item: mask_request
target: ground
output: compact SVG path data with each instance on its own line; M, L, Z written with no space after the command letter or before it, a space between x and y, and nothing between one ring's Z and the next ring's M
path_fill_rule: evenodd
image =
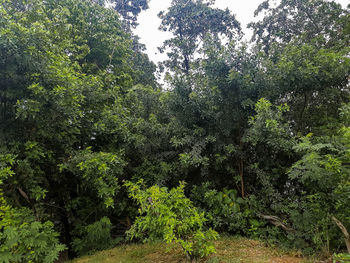
M216 242L217 253L214 255L204 260L198 261L201 263L308 263L317 262L310 259L302 258L299 253L287 253L275 248L267 247L264 243L259 241L240 238L222 238ZM175 247L161 243L157 243L155 244L138 244L124 245L108 250L96 253L95 255L80 258L73 261L70 263L156 263L183 263L187 262L180 247Z

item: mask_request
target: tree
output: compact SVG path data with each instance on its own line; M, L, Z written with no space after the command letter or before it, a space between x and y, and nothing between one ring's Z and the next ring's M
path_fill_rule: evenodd
M273 6L270 0L267 0L260 4L255 13L255 17L264 11L264 16L262 20L250 23L248 27L252 28L254 32L252 40L261 45L266 52L268 52L272 44L281 43L286 44L296 38L303 38L302 42L310 43L312 40L317 42L318 47L326 47L339 46L342 37L343 25L340 21L348 15L348 11L342 9L341 5L333 1L317 0L310 1L306 0L282 0L277 6ZM342 47L346 47L347 42L342 42Z
M289 167L298 159L293 148L297 144L291 128L291 123L287 121L286 116L289 110L288 104L283 104L276 106L266 99L262 98L255 104L255 114L248 120L249 126L245 131L243 139L248 158L246 164L249 175L247 182L250 190L259 201L260 209L259 213L265 213L281 214L284 200L293 197L289 196L295 187L286 175Z
M54 224L49 221L43 223L38 220L30 209L24 208L15 208L8 204L4 197L3 188L4 181L15 174L11 167L15 165L15 156L8 154L4 155L0 153L0 242L0 256L2 262L32 262L53 263L58 259L59 253L66 249L65 245L60 244L58 238L59 234L54 229Z
M114 3L114 9L122 16L124 25L128 30L137 26L137 17L140 12L149 8L148 4L149 0L112 0L112 3Z
M303 203L304 211L299 211L301 216L307 214L311 221L303 226L308 226L313 229L302 229L306 233L310 231L313 232L312 239L315 246L326 246L328 251L333 247L346 245L338 242L341 240L338 236L343 236L349 253L350 251L350 244L349 235L347 230L350 226L349 214L350 200L349 196L350 188L349 150L349 105L344 105L340 108L341 120L338 124L338 130L331 135L321 136L316 136L309 134L301 139L298 145L295 146L295 150L302 154L302 158L293 165L289 172L289 177L299 183L300 198L300 202ZM297 225L299 228L303 225Z
M133 136L129 128L134 125L128 105L124 103L124 99L134 84L133 78L153 84L151 78L147 80L142 79L143 71L133 71L131 40L122 29L118 16L115 11L86 0L44 1L30 0L21 2L2 0L0 8L1 57L0 61L1 91L1 102L0 106L1 118L1 153L14 155L16 160L13 167L14 175L5 179L1 187L4 191L4 198L15 208L28 207L39 221L50 219L56 223L55 227L61 234L61 240L70 247L74 239L80 238L79 227L89 225L114 212L120 218L125 208L121 205L113 210L120 187L119 183L127 163L123 146Z
M338 106L342 103L346 103L349 98L349 91L348 80L350 60L347 56L348 49L346 48L339 51L325 48L320 48L312 44L290 42L283 49L277 48L270 49L270 54L264 63L265 79L265 84L261 91L260 96L268 98L275 103L287 103L291 108L289 119L293 124L295 133L304 131L316 133L323 132L325 127L334 123L330 120L338 118Z
M173 71L177 71L188 74L191 68L191 63L193 63L201 45L207 34L219 41L223 36L231 40L235 37L238 39L241 33L240 23L236 19L234 15L232 15L228 9L222 10L210 7L215 1L191 0L173 0L171 6L166 13L160 12L158 16L162 19L160 30L167 31L174 33L174 37L165 41L160 50L164 52L169 49L167 53L169 60L165 62L165 66Z
M339 241L340 230L348 238L349 220L348 154L349 142L348 104L339 109L339 105L349 102L349 12L332 3L319 0L282 1L280 5L270 8L266 1L259 9L268 11L265 19L253 25L257 40L251 51L246 44L237 43L241 35L239 23L229 11L212 8L214 1L194 0L174 0L168 11L161 13L162 22L161 29L174 33L174 37L166 41L162 49L170 54L165 64L171 73L166 76L171 89L161 89L154 77L155 66L142 51L142 45L129 33L138 13L147 6L147 1L116 1L120 14L100 0L24 1L0 0L0 240L0 253L5 252L8 258L20 250L28 256L33 235L42 235L34 254L24 260L48 257L51 262L63 248L58 240L67 245L71 256L112 246L119 240L114 237L124 235L137 213L137 208L120 182L143 180L148 188L127 182L127 188L137 191L129 195L145 208L131 231L135 237L158 237L178 241L188 253L195 256L208 254L212 249L210 244L203 250L198 244L207 242L203 236L203 217L184 196L184 185L167 191L185 179L197 198L207 191L206 200L198 200L213 218L208 222L232 233L253 233L257 236L272 236L300 248L341 248L345 245ZM151 223L150 218L158 213L147 199L150 195L165 216ZM257 220L258 216L283 227L276 229ZM8 235L15 232L23 241ZM180 227L188 222L189 232ZM216 233L204 232L213 238ZM147 234L141 228L147 224Z

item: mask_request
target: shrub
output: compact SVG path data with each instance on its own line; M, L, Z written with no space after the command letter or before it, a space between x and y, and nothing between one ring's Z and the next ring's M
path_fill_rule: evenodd
M175 242L181 245L186 255L192 260L198 258L205 257L216 251L212 241L218 238L218 233L211 229L205 231L202 226L206 220L203 213L199 213L197 209L188 198L184 195L184 182L180 182L179 186L170 190L164 187L162 188L156 185L146 189L142 180L137 183L126 182L125 185L128 189L130 197L138 202L139 206L139 214L131 228L127 233L130 239L137 238L143 240L144 242L157 240L161 239L169 243Z
M29 263L33 262L38 263L52 263L57 259L61 251L65 250L65 246L59 243L58 238L59 234L54 231L53 223L49 221L42 223L36 220L32 213L28 208L16 209L7 205L2 197L0 192L0 263L19 262Z
M343 263L350 262L350 254L334 254L333 257L333 263Z
M53 223L49 221L42 223L37 220L33 214L32 211L26 208L14 208L8 205L3 195L3 180L4 180L14 175L14 173L11 166L15 163L15 156L0 154L0 263L18 262L33 263L53 263L58 257L60 252L66 249L65 245L59 244L58 238L59 234L55 232Z
M112 247L118 243L121 239L113 239L111 235L112 225L110 221L107 217L103 217L98 221L85 227L81 227L79 231L81 238L77 238L73 240L72 246L74 251L80 256L84 255L91 254L97 251L107 249Z
M223 189L221 192L210 188L210 183L203 183L201 186L193 186L191 198L197 206L205 211L205 215L208 219L208 223L216 230L220 232L225 232L231 234L235 234L256 235L258 230L264 223L258 220L257 219L251 209L249 209L249 200L237 197L237 191L233 189Z

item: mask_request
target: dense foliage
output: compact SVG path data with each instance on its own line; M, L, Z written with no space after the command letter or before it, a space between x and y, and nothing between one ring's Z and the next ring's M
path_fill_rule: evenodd
M127 233L131 239L136 238L146 241L155 241L159 239L163 240L169 243L175 242L180 244L187 256L192 259L196 259L201 257L205 257L216 251L212 241L218 238L218 233L211 229L204 231L203 228L205 221L204 214L198 212L190 200L184 194L184 189L185 185L182 181L179 186L168 191L165 187L161 188L155 185L145 190L142 180L137 183L128 182L124 183L127 188L130 197L137 201L139 205L139 215L136 219L133 225Z
M155 75L156 67L143 51L144 47L131 30L137 26L137 15L148 7L149 1L112 1L107 6L103 0L0 0L0 262L53 262L60 256L72 257L111 247L122 241L127 233L138 239L160 239L179 243L191 258L206 256L215 250L210 240L216 238L216 231L262 238L282 245L301 249L306 253L322 252L326 255L350 251L350 55L350 9L328 0L281 0L278 4L266 0L255 10L260 19L249 25L255 31L249 44L241 41L242 34L241 25L230 11L214 8L214 0L173 0L170 8L160 13L161 30L173 33L160 49L169 56L160 67L168 72L164 80L157 84Z

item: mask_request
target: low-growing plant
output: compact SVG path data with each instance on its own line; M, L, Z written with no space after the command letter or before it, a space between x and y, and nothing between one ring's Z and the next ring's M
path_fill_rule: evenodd
M57 260L60 252L66 249L65 245L60 244L58 238L59 234L54 229L53 223L49 221L43 223L36 220L31 210L25 208L19 209L12 208L11 206L7 205L0 192L0 263L20 262L27 263L52 263Z
M127 182L125 184L132 199L136 200L140 207L139 214L131 228L127 233L130 239L138 238L145 242L157 240L161 239L168 243L174 242L181 245L185 253L191 260L204 257L216 252L213 242L218 237L218 233L212 229L204 230L204 224L205 220L204 213L200 213L197 208L193 205L190 199L186 198L184 191L185 182L180 182L179 186L170 190L164 187L160 187L156 185L146 188L142 180L137 183Z
M350 254L346 253L342 253L338 254L334 254L333 257L333 263L345 263L350 262Z
M3 193L3 180L7 179L15 174L12 170L12 166L15 162L15 156L1 154L0 157L0 263L20 262L27 263L52 263L58 259L60 252L66 249L65 245L59 243L58 234L54 229L53 223L49 221L43 223L38 220L30 209L26 208L15 208L8 204Z
M112 225L108 217L103 217L98 221L94 223L87 226L82 227L79 231L81 238L75 238L73 241L72 246L75 252L80 256L84 255L91 254L97 251L107 249L112 247L122 240L117 238L116 239L111 236Z
M231 234L243 234L252 236L256 236L259 229L264 223L257 219L252 210L249 209L248 200L237 196L237 191L234 189L224 189L220 191L211 188L209 183L204 183L199 186L193 186L191 198L195 204L202 209L205 213L206 218L208 218L208 224L216 230L220 232L225 232Z

